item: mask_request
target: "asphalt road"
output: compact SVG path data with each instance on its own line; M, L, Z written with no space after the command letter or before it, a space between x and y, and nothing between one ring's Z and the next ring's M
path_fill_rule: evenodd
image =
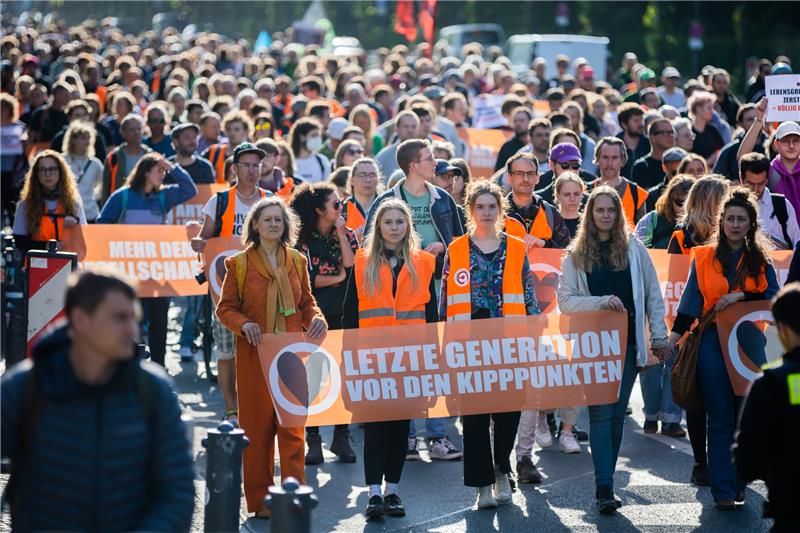
M556 445L546 450L536 449L536 462L546 478L540 485L522 485L514 495L513 503L490 511L476 509L474 489L463 486L463 467L460 461L430 462L423 444L423 461L406 463L399 491L408 512L405 518L386 518L383 522L367 523L362 514L368 498L364 480L362 457L363 431L355 425L351 427L354 448L359 456L356 464L341 464L327 449L332 433L331 427L322 430L326 462L318 467L307 467L307 477L321 503L313 512L313 531L367 532L398 531L418 532L555 531L595 531L606 532L647 531L750 532L767 531L772 523L761 518L761 508L766 490L762 482L748 487L745 505L733 512L715 510L709 488L698 488L689 483L692 461L688 440L644 434L641 429L643 421L640 388L636 385L631 402L635 414L628 418L615 480L616 491L625 504L615 516L601 516L594 510L594 486L593 469L588 446L584 444L580 455L566 455L558 451ZM202 364L190 363L181 365L176 355L168 355L168 369L174 377L180 400L195 419L194 442L196 469L197 505L192 529L202 531L205 455L200 443L208 428L215 426L224 411L217 386L205 380ZM241 532L268 532L270 521L248 517L242 499L241 514ZM447 431L455 444L461 446L460 425L453 418ZM588 429L588 418L584 408L577 423Z

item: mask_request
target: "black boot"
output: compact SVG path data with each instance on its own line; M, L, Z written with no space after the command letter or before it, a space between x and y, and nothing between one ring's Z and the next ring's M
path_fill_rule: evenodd
M308 451L305 458L305 465L317 465L324 462L323 453L321 443L321 436L317 433L309 433L307 436Z
M334 435L330 447L330 451L337 455L340 461L346 463L356 463L356 455L350 444L350 436L349 429L346 425L345 427L336 427L334 430Z

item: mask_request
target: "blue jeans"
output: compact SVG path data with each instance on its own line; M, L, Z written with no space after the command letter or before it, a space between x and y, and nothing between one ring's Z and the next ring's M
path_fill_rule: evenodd
M674 361L674 355L666 362L651 367L639 375L640 384L643 398L645 419L649 421L656 421L661 420L662 423L680 423L682 416L682 409L674 403L671 389L670 374Z
M179 342L180 347L192 347L196 337L194 333L195 324L203 296L188 296L181 299L180 303L184 306L184 310L182 322L182 327Z
M425 419L426 436L428 439L437 438L441 438L446 436L446 427L447 417L443 418L431 418ZM409 426L409 432L408 439L415 439L417 436L415 420L411 419Z
M625 414L637 373L636 360L636 346L628 346L623 364L622 377L618 400L612 404L589 406L588 411L590 420L589 433L591 452L595 473L596 488L607 486L613 488L613 478L620 449L625 421Z
M745 485L737 476L731 449L742 398L734 395L723 356L716 327L713 325L706 330L701 340L697 369L697 373L708 418L708 461L712 495L715 501L735 498L736 493L744 490Z

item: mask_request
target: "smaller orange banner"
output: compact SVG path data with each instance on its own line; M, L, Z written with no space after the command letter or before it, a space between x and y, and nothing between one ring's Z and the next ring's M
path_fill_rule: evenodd
M237 236L230 237L218 237L207 240L203 252L203 258L204 270L206 274L207 281L212 299L215 305L218 303L221 291L222 283L226 274L226 270L224 262L226 258L242 250L241 237Z
M226 184L197 184L198 192L193 198L174 207L167 215L165 222L167 224L185 225L187 223L196 221L202 223L203 219L202 209L211 197L220 191L228 187Z
M770 301L763 300L752 302L741 302L729 306L717 314L717 326L720 342L733 391L738 396L745 396L752 381L760 374L762 366L781 357L784 351L779 339L771 311Z
M196 252L192 250L185 227L174 225L98 225L75 226L67 232L62 243L62 250L78 253L79 268L98 267L119 271L138 283L138 295L143 298L155 297L188 296L206 294L206 288L198 283L195 277L201 272Z
M525 409L548 409L566 405L593 405L613 403L618 397L626 348L627 320L624 314L603 311L591 313L556 314L402 326L330 331L322 342L312 342L302 333L265 335L258 349L262 369L282 425L293 427L514 411Z
M500 148L511 136L513 132L497 129L458 128L458 134L465 141L469 148L465 158L470 168L473 178L489 178L494 172L494 168Z

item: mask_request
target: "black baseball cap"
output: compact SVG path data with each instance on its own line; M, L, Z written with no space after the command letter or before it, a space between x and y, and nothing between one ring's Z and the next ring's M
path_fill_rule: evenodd
M452 165L446 160L442 159L436 159L436 166L434 171L436 175L452 172L456 175L461 176L462 172L460 168Z
M262 159L266 156L266 152L255 145L249 142L243 142L235 148L233 158L233 162L237 163L242 155L249 153L253 153L258 154L260 159Z

